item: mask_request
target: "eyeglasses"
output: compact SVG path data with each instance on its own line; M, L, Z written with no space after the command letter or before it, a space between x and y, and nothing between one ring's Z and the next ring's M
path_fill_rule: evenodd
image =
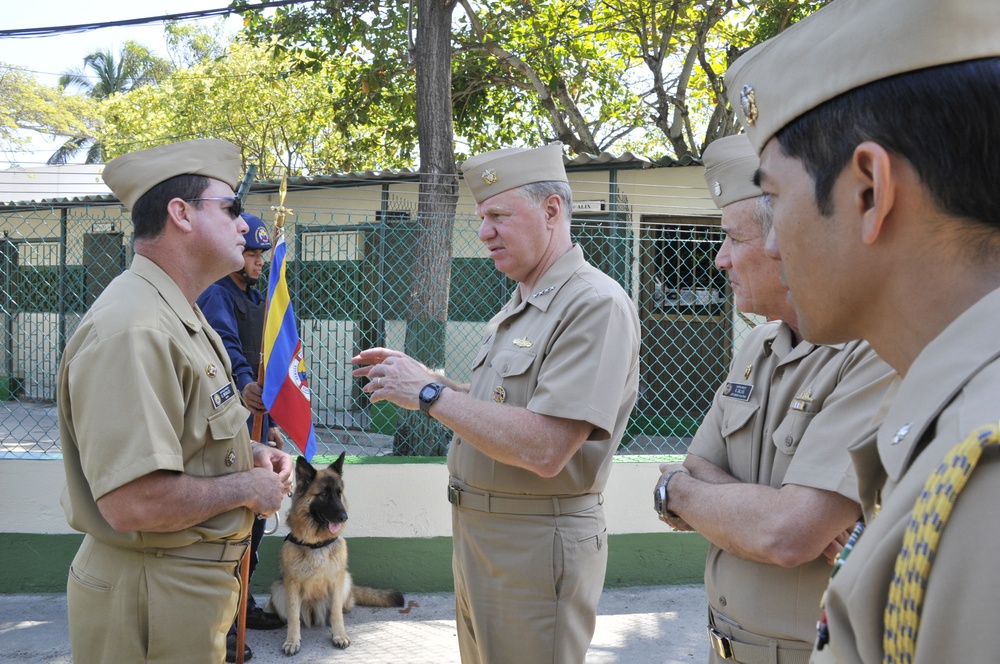
M237 197L209 197L203 198L182 199L188 202L211 201L232 201L232 205L225 208L233 219L235 219L239 217L243 210L242 201Z

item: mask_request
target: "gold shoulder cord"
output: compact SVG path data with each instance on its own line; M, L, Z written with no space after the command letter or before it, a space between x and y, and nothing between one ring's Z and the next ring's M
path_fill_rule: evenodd
M963 441L950 450L935 472L931 474L914 506L896 562L888 599L884 614L883 664L903 664L914 660L917 636L926 586L937 547L955 502L987 446L1000 445L1000 428L996 425L986 425L974 431Z

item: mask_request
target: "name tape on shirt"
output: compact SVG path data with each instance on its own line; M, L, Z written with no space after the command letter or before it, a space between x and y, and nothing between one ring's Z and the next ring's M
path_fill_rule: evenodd
M748 401L753 390L754 385L748 384L727 382L723 392L723 396L732 398L743 401Z
M231 383L228 383L211 395L212 403L215 409L219 408L235 396L235 389Z

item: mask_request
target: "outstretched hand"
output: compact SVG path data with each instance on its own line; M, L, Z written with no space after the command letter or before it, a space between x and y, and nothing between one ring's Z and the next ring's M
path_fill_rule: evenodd
M440 375L404 353L384 348L372 348L363 351L352 358L352 363L360 366L352 370L352 377L367 377L370 381L361 389L369 395L372 402L385 400L407 409L414 410L419 408L418 394L422 387L431 382L443 379Z

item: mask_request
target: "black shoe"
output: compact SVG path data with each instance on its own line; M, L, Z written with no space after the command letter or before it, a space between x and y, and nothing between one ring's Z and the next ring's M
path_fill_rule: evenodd
M247 610L246 623L247 629L262 630L271 630L279 628L285 625L285 622L276 614L264 611L262 608L256 606Z
M226 641L226 657L225 661L228 663L236 663L236 654L237 638L235 633L228 633ZM244 662L252 659L253 655L249 645L244 644Z

